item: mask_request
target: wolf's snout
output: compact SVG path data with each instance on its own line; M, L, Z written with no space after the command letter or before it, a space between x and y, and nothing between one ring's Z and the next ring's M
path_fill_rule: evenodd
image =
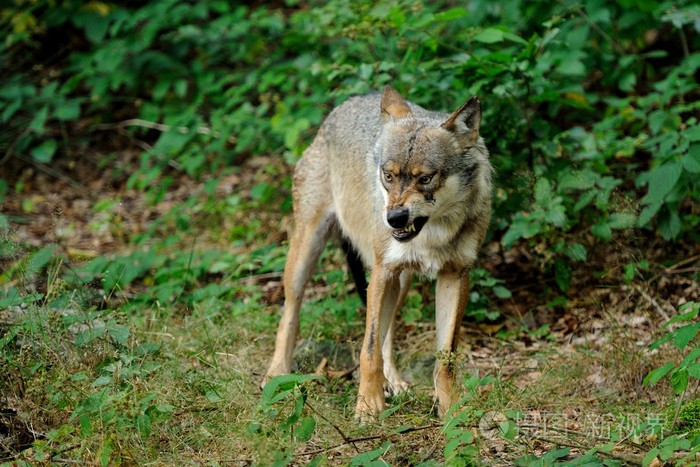
M409 212L408 208L399 208L390 210L387 214L387 221L390 226L397 229L404 228L408 224L409 216Z

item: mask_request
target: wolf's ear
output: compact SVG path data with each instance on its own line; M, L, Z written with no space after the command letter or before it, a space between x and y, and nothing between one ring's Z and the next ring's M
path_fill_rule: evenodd
M381 99L381 114L382 122L386 123L391 120L397 120L408 116L412 114L409 106L407 102L395 89L390 86L386 86L383 91Z
M473 96L447 119L441 126L448 131L453 132L458 139L466 146L473 146L477 142L479 135L479 131L481 116L481 104L477 96Z

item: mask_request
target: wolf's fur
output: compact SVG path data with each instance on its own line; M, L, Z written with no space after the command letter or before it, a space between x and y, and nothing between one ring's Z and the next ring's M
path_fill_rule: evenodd
M479 134L481 106L475 96L452 114L432 112L406 101L390 86L381 93L352 98L331 112L296 166L293 191L295 230L291 240L284 276L285 299L284 310L277 334L275 351L266 378L291 372L292 352L299 328L299 312L304 288L329 236L337 232L352 246L371 273L367 296L367 323L360 359L360 383L356 414L361 419L372 417L384 409L384 385L391 394L406 390L408 385L401 377L393 362L392 345L394 315L404 302L413 272L436 279L436 319L438 360L434 372L435 391L439 414L444 414L453 401L454 361L450 356L456 350L461 320L469 292L468 271L475 261L490 220L492 169L484 143Z

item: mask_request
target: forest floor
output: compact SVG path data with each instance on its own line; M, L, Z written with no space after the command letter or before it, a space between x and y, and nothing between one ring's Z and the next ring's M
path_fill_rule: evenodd
M412 384L412 392L389 400L390 410L379 422L358 428L351 416L357 387L356 362L363 331L363 307L356 297L337 248L328 248L308 289L297 358L300 370L326 376L322 383L304 383L304 414L315 419L314 434L304 442L279 428L295 403L270 410L262 408L259 385L274 343L276 321L283 298L280 269L233 279L220 271L198 279L201 287L213 282L232 291L222 298L190 303L157 303L128 307L130 301L149 286L149 280L137 281L123 290L104 292L99 309L120 310L117 321L131 329L127 349L102 346L91 356L75 344L75 331L66 326L49 327L39 335L26 332L29 313L59 322L68 312L17 306L0 311L0 340L19 322L26 336L2 365L9 376L0 399L0 460L83 460L167 464L172 460L200 463L267 464L283 454L293 463L306 463L317 457L332 465L365 459L405 465L444 460L456 431L432 415L431 383L434 337L430 313L419 309L433 299L430 284L417 283L409 298L407 313L399 319L396 347L398 363ZM685 301L700 301L700 245L671 244L640 231L627 231L603 245L581 233L579 238L589 249L588 259L573 269L570 289L563 294L537 258L543 257L548 245L523 244L504 252L497 242L486 243L480 264L512 292L510 299L500 299L487 292L496 319L479 321L467 317L461 329L460 366L465 385L460 430L470 433L453 444L483 465L508 465L531 456L576 457L599 447L602 458L634 466L654 444L654 437L635 427L670 424L678 400L666 382L645 387L644 376L670 360L678 361L682 354L668 345L650 352L649 345L668 331L664 325ZM22 193L7 196L0 208L11 223L4 240L18 247L0 258L0 269L12 268L25 249L57 244L63 268L77 267L90 259L138 250L130 239L148 231L153 244L174 233L178 238L163 249L173 255L208 249L234 253L242 259L266 246L284 244L292 221L286 201L290 188L279 183L292 169L271 157L253 158L215 180L197 180L175 174L171 186L155 200L151 190L127 189L126 175L137 162L136 155L125 151L105 166L88 156L67 167L26 167L11 178ZM148 430L141 430L138 416L132 417L139 433L123 434L119 424L98 416L84 422L77 402L102 385L97 380L106 366L103 351L125 368L138 343L146 341L160 345L156 368L129 378L128 392L111 372L109 406L118 412L150 414ZM188 230L181 234L168 222L153 230L152 224L194 197ZM44 292L52 286L48 272L21 285ZM76 393L63 399L56 396L60 380L77 386ZM261 203L257 193L266 187L273 192ZM694 385L684 396L687 401L699 396ZM21 366L41 359L42 369ZM5 285L18 285L19 279L5 278ZM92 384L79 385L84 374ZM149 400L160 401L152 411Z

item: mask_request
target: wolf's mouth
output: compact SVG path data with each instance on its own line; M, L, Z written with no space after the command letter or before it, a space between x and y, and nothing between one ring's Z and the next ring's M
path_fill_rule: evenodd
M405 242L409 241L417 236L420 232L426 223L429 217L419 217L414 220L414 222L405 227L401 229L396 229L391 232L394 239L401 242Z

